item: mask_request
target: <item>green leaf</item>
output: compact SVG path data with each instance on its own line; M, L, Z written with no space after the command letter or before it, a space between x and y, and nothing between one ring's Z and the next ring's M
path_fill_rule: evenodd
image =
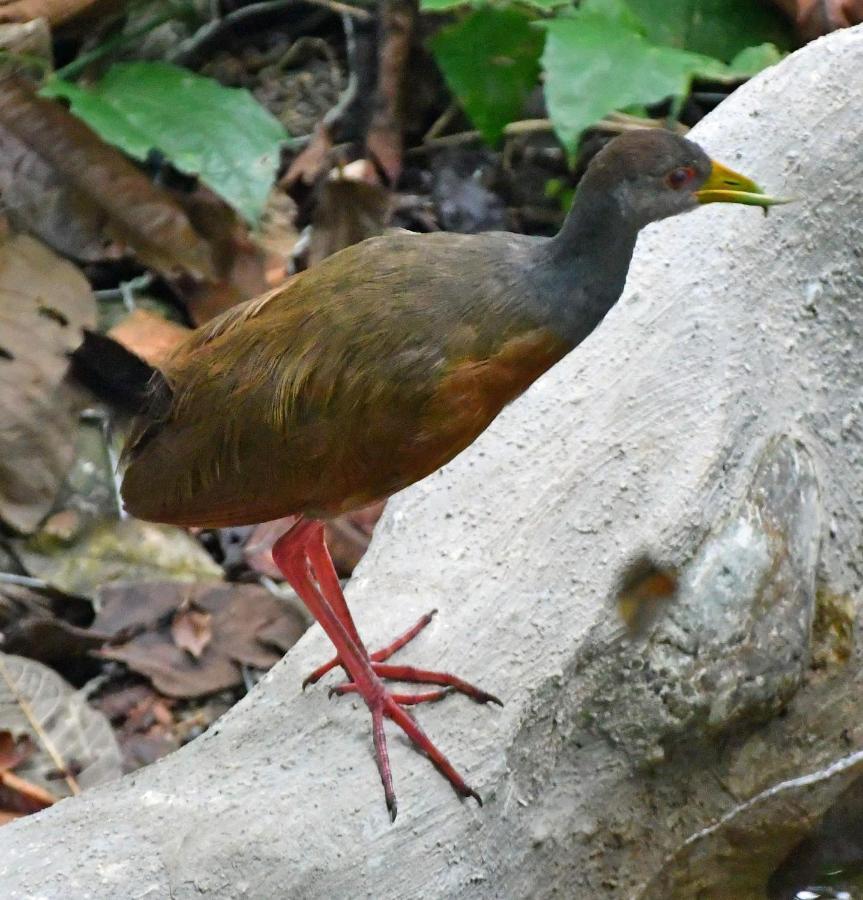
M152 149L158 149L181 171L198 176L252 223L257 222L279 165L280 146L287 136L283 126L245 90L228 88L185 69L158 62L135 62L114 65L100 82L87 90L56 78L42 88L43 95L68 98L73 112L90 125L103 139L142 161Z
M463 20L440 31L429 44L449 86L478 130L490 144L500 139L506 124L518 117L530 90L536 85L543 34L532 26L532 19L512 8L485 8L473 12Z
M448 11L457 7L468 5L466 0L421 0L419 9L423 12L437 12Z
M791 46L792 30L788 20L776 9L767 4L750 0L628 0L629 5L645 26L647 38L655 43L704 54L729 62L745 48L769 42L787 50Z
M588 9L571 18L563 18L543 23L547 36L542 62L546 74L545 93L548 110L556 132L566 149L573 152L583 131L610 112L635 104L653 104L670 97L683 97L688 93L694 74L712 78L728 76L724 64L708 57L668 47L655 46L624 24L595 14Z
M773 43L765 43L760 45L746 48L736 55L729 64L729 69L736 77L747 78L780 61L783 55Z
M625 0L583 0L578 9L577 16L593 15L626 26L629 30L645 34L644 25Z

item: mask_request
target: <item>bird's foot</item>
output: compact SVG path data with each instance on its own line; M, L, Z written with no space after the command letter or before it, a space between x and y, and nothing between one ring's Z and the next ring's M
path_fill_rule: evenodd
M502 701L495 696L450 673L431 671L403 665L389 665L384 662L419 634L430 622L437 610L433 610L424 616L409 629L389 644L369 656L372 669L379 678L397 682L436 685L442 689L418 694L392 694L397 702L403 705L414 705L425 702L435 702L454 692L461 693L480 703L495 703L502 706ZM340 664L339 658L335 657L311 673L303 682L303 688L318 681L322 676ZM350 681L331 688L330 696L357 692L356 684Z
M376 761L384 789L386 803L392 821L396 819L397 807L383 723L384 718L388 718L402 729L417 749L425 755L448 781L460 797L473 797L481 807L482 800L479 794L465 782L446 757L431 741L410 714L404 709L399 695L388 692L378 678L372 697L360 691L372 713L373 733ZM351 689L356 690L356 686L351 683ZM431 693L446 693L445 691Z
M389 644L371 654L370 658L372 662L383 662L412 640L431 622L438 610L434 609L422 617L409 629ZM302 684L303 689L310 685L315 683L328 672L341 664L338 655L317 668L305 678Z

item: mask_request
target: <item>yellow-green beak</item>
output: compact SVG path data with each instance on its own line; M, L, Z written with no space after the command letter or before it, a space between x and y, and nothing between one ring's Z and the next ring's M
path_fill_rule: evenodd
M775 198L765 195L757 184L748 178L713 160L710 175L705 183L695 193L699 203L704 204L715 202L736 203L763 207L766 211L771 206L791 202L787 199Z

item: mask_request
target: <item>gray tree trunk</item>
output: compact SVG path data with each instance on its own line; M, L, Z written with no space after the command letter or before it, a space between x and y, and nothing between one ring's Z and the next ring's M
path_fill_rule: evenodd
M391 826L372 758L369 715L348 698L328 701L325 684L300 693L302 675L331 652L315 627L257 688L202 738L148 769L0 830L0 883L4 897L155 897L350 898L695 897L691 876L670 875L664 861L694 835L774 783L817 769L863 743L860 656L852 641L860 593L863 534L863 334L863 26L816 42L743 87L692 133L710 154L758 179L770 192L801 198L765 217L751 208L714 206L651 228L641 237L625 296L595 335L511 406L478 442L448 467L393 501L348 593L362 632L373 647L436 606L440 615L404 655L414 664L450 669L502 696L505 708L481 708L458 696L417 711L421 724L485 798L485 807L459 802L442 778L391 729L390 745L401 814ZM643 551L680 571L680 592L642 637L622 638L613 594L626 564ZM714 884L704 896L730 896Z

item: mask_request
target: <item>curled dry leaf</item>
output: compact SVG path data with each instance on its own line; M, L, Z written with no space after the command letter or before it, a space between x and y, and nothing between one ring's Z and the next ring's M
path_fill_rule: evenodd
M58 489L73 460L75 447L69 436L75 430L78 413L85 397L67 381L68 355L81 341L83 327L95 327L96 305L90 288L80 271L33 238L18 236L0 246L0 410L0 519L19 532L30 533L50 509Z
M173 349L190 333L189 329L168 320L156 313L138 307L108 331L108 336L147 363L152 366L158 366Z
M171 635L177 647L188 652L197 660L212 640L212 617L211 613L196 609L189 605L184 605L178 611L173 618L171 625Z
M267 258L265 250L251 238L248 227L238 214L222 199L199 182L194 191L175 195L186 211L195 228L210 244L216 264L216 278L206 283L199 282L191 285L179 284L191 320L196 325L200 325L234 305L263 293L269 287L266 278Z
M144 263L167 275L184 274L201 279L217 280L217 268L211 247L196 231L182 206L167 192L154 186L138 168L57 102L38 97L24 80L8 77L0 83L0 188L10 220L16 227L34 232L61 252L83 259L102 259L106 253L107 238L131 249Z
M16 774L46 791L63 796L113 779L121 774L120 752L107 719L100 713L90 707L74 689L52 670L35 661L7 654L0 654L0 722L15 736L28 735L38 750L16 767ZM57 780L57 771L65 773L67 777Z
M102 632L128 636L124 643L106 647L102 652L103 657L123 662L131 669L149 678L158 691L170 697L199 697L242 684L242 665L268 669L305 632L306 622L299 613L258 585L227 584L186 586L161 582L139 583L109 587L100 593L101 608L92 626ZM174 624L183 609L208 616L209 638L197 658L178 645Z

